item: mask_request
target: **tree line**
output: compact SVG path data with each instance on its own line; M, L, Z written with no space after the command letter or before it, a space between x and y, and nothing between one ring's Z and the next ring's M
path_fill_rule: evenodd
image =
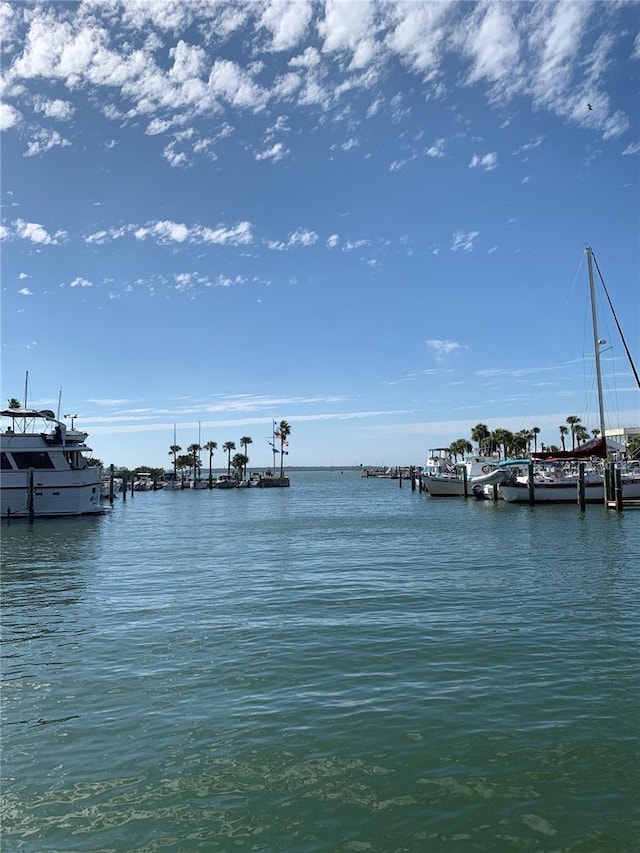
M219 448L216 441L211 440L202 445L196 443L189 445L186 449L186 453L181 455L182 447L173 443L169 448L169 454L173 460L174 475L177 477L179 471L189 470L194 480L202 465L200 452L204 450L208 453L208 460L209 478L212 478L214 452ZM246 477L247 466L250 460L247 451L249 445L253 443L253 438L244 435L238 442L245 451L236 453L231 458L231 453L237 449L234 441L226 441L221 448L227 455L227 474L230 475L232 467L242 477ZM287 439L291 432L291 426L283 419L279 424L275 434L281 442L280 455L280 477L284 475L284 446L288 444Z
M503 458L521 456L532 451L532 444L534 453L538 452L538 436L541 431L536 425L530 429L524 429L514 433L506 429L500 428L490 431L485 423L480 423L471 429L471 438L476 444L480 453L489 456L496 453L501 454ZM597 438L600 434L600 429L592 429L591 435L578 416L571 415L566 418L566 422L558 427L561 447L555 444L547 445L541 443L540 450L552 452L565 451L568 434L571 436L571 449L575 450L592 437ZM461 438L451 443L449 450L456 460L458 456L473 452L473 446L468 439Z

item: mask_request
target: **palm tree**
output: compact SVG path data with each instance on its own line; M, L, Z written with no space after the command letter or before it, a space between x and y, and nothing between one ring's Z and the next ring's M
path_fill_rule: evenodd
M209 441L204 445L204 449L209 452L209 488L213 487L212 486L212 462L214 450L218 449L217 448L217 442L213 441Z
M577 416L567 416L566 421L570 426L572 437L572 450L576 449L575 448L576 438L576 432L575 432L577 425L581 423L581 418Z
M520 430L512 436L512 449L515 453L517 455L524 451L529 451L532 434L527 430Z
M533 435L534 443L534 453L537 452L537 437L541 430L536 426L534 426L531 431Z
M244 477L246 477L246 465L248 464L249 458L247 455L247 449L248 445L252 443L252 438L247 436L243 436L240 440L240 444L244 449L244 454L247 458L245 464Z
M563 425L560 425L559 428L560 435L563 453L566 451L565 442L565 437L569 431L567 427Z
M589 436L588 430L581 424L577 424L574 431L578 446L579 449L582 442L588 440Z
M192 463L192 456L190 455L184 454L177 457L176 464L177 470L183 471L190 468Z
M289 453L288 451L284 451L284 447L288 445L287 437L291 434L291 427L286 420L281 420L276 430L275 435L280 441L280 478L284 478L284 455Z
M471 439L476 442L479 452L487 453L486 445L491 436L487 426L482 423L478 423L471 431Z
M454 461L457 461L458 453L464 459L464 454L472 452L473 448L472 444L467 439L461 438L452 443L449 448L449 450L454 456Z
M196 481L196 471L200 469L200 464L199 451L202 449L200 445L196 443L190 445L187 449L188 452L192 461L193 475L193 480Z
M505 429L496 429L491 434L491 439L495 446L499 449L502 444L503 450L503 458L506 458L508 454L508 449L513 442L513 434L509 431Z
M223 446L223 450L227 452L228 456L228 467L227 474L230 475L231 462L230 457L231 451L236 449L235 443L231 441L227 441Z
M22 403L21 405L20 401L16 398L13 397L8 399L8 408L11 409L21 409L22 407Z
M173 463L174 477L177 473L177 456L178 452L182 450L181 446L176 444L172 444L169 449L169 455L173 457Z
M242 473L244 470L248 461L248 457L244 454L240 453L235 453L231 461L231 464L236 471L242 476Z

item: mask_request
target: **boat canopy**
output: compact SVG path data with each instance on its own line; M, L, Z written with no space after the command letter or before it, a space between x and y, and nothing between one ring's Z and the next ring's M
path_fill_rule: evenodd
M55 421L57 423L62 423L57 420L53 411L47 409L43 410L38 410L18 408L8 408L6 409L0 410L0 416L4 417L19 418L41 418L47 420Z
M550 451L540 452L532 454L533 459L545 461L576 461L588 459L594 457L605 459L607 456L607 441L603 438L598 438L587 442L579 447L571 450L563 451Z

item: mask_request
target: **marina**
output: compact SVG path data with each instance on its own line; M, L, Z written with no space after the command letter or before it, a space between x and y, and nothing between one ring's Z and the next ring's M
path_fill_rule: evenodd
M216 490L137 493L102 516L3 522L3 849L34 853L49 850L159 850L181 853L206 849L326 851L469 850L589 851L632 850L638 837L637 803L638 767L633 745L637 730L639 585L637 513L578 512L572 507L455 499L437 500L392 481L361 477L359 471L294 471L291 488L267 492L259 489L231 490L223 500Z

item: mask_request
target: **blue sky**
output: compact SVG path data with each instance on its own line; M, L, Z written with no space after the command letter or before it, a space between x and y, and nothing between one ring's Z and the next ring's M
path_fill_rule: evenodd
M22 397L29 372L29 404L76 415L96 455L109 465L167 465L175 427L179 445L253 437L250 465L267 466L272 419L290 422L290 465L419 464L429 449L466 437L477 422L514 431L540 427L540 442L559 443L558 426L576 414L588 428L598 427L585 248L591 244L631 352L637 361L640 341L640 143L638 3L617 2L366 2L129 0L0 4L2 43L1 168L2 398ZM600 319L608 426L640 424L639 396L613 321L603 308Z

